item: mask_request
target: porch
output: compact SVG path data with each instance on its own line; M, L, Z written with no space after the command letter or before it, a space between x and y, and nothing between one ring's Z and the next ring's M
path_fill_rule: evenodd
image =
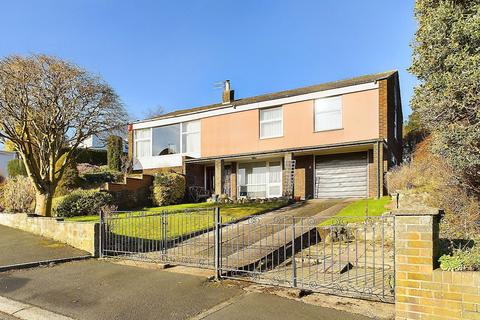
M356 198L379 197L384 195L383 176L389 164L386 155L388 151L382 142L373 142L338 146L309 148L257 154L239 155L212 158L185 159L184 169L187 177L187 186L201 188L208 196L215 195L224 195L234 200L242 197L257 198L293 197L301 199L318 198Z

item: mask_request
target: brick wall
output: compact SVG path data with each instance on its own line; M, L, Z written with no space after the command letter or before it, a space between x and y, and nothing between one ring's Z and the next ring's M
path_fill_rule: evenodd
M373 149L368 151L368 191L369 197L375 198L383 196L388 193L385 188L384 177L387 167L385 164L386 163L385 148L383 147L383 143L380 144L380 149L378 149L378 145L374 144ZM380 164L380 170L378 170L378 164ZM380 192L377 191L380 186ZM377 159L380 158L380 161ZM376 180L379 179L379 181Z
M480 319L480 272L448 272L437 269L439 233L439 216L437 211L423 214L398 212L396 216L395 245L396 283L396 294L395 301L396 319Z
M377 162L376 153L373 152L373 150L369 150L368 153L368 196L372 198L378 197L377 196L377 179L376 181L377 173Z
M126 210L146 206L151 205L151 187L153 183L153 176L149 175L143 175L143 174L138 177L127 177L124 183L106 183L103 189L111 194L114 198L114 202L119 210Z
M131 161L133 158L133 152L134 148L133 143L133 130L129 130L128 133L128 157Z
M195 186L204 187L205 182L204 171L204 165L202 164L195 164L189 163L191 164L185 164L185 171L186 181L187 187Z
M379 137L383 139L387 139L388 137L387 125L388 121L388 81L389 80L385 79L378 82L379 86Z

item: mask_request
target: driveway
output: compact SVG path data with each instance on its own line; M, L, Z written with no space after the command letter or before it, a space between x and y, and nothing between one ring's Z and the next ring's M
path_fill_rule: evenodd
M248 292L236 287L228 287L222 284L207 282L205 277L183 274L162 270L155 270L115 264L106 261L90 260L71 262L49 267L26 269L0 273L0 295L18 301L32 305L77 319L259 319L369 319L362 316L306 304L302 302L261 293Z
M90 255L89 253L72 247L62 243L16 229L7 227L0 225L0 267L34 262L58 259L70 258Z
M223 266L236 270L240 269L244 270L248 266L256 263L268 256L272 256L292 240L292 217L294 217L297 224L295 228L295 240L307 239L309 233L321 222L333 216L346 206L351 203L352 199L329 199L325 200L313 199L282 208L271 212L253 217L239 222L223 219L224 226L221 230ZM179 261L193 261L193 264L212 264L215 239L215 232L211 231L174 244L167 252L167 260L172 262ZM155 260L160 253L154 252L139 255L140 259L148 259ZM304 220L307 225L302 225Z

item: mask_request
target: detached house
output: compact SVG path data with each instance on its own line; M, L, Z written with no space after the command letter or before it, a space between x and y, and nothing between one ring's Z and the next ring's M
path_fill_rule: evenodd
M176 171L186 174L187 186L203 188L211 194L225 194L233 198L243 197L262 198L292 195L303 198L381 197L384 193L384 172L401 161L402 127L402 113L398 73L392 71L235 100L229 81L226 81L221 103L172 112L155 118L129 124L129 153L133 160L134 170L148 174L163 171Z

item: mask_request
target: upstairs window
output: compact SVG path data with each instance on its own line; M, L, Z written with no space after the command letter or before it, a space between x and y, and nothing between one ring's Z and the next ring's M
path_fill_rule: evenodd
M279 137L283 135L283 109L284 108L280 107L265 109L260 110L260 139L268 138Z
M164 155L180 153L180 124L174 124L170 125L152 128L152 152L153 156L160 156Z
M191 121L182 123L182 153L196 154L199 155L200 153L200 121Z
M145 129L138 129L134 131L134 154L136 158L148 157L151 156L151 130L152 129L149 128Z
M340 96L333 97L323 98L315 100L315 131L322 131L340 129L342 128L342 97Z

